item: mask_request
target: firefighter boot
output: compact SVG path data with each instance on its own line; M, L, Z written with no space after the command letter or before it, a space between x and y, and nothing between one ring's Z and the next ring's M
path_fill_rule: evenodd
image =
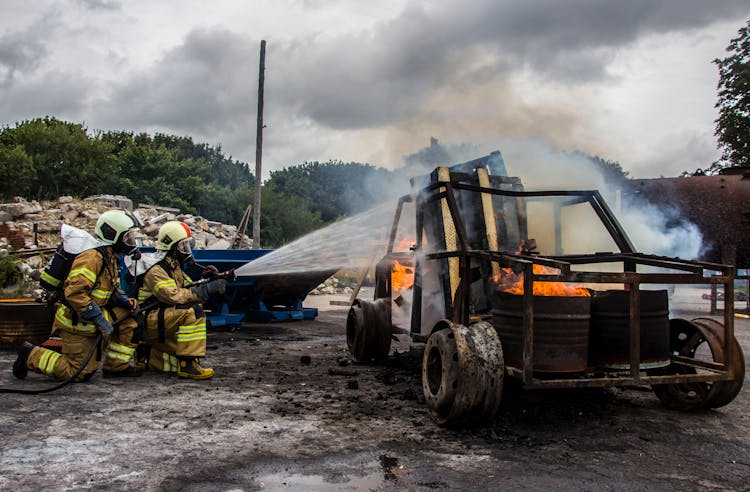
M27 376L28 370L27 364L28 358L31 352L34 347L35 346L26 340L20 347L16 361L14 362L12 371L14 376L19 379L23 379Z
M203 379L211 378L214 374L213 368L205 368L201 367L196 357L179 357L179 367L177 373L180 378Z

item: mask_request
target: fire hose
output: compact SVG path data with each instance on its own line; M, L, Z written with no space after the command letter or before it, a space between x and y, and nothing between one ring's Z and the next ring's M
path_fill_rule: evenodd
M41 394L51 392L59 389L71 383L82 371L87 365L93 356L95 351L102 340L102 333L97 333L95 340L81 364L71 376L65 380L51 387L36 390L12 388L0 388L0 393L31 394ZM116 326L127 319L136 316L142 312L157 306L159 302L155 302L139 307L134 311L123 316L112 322L112 326Z
M35 390L19 388L0 388L0 393L25 394L33 395L46 393L58 390L72 382L82 371L87 365L93 356L96 349L102 340L102 334L98 333L95 340L81 364L75 372L67 379L53 386L47 388ZM194 282L190 285L192 286L209 283L217 280L231 280L236 278L235 274L233 269L216 274L212 273L209 268L204 268L204 272L208 271L210 276ZM129 318L151 309L159 305L159 301L153 301L143 306L139 306L136 310L121 317L114 321L111 325L115 326Z

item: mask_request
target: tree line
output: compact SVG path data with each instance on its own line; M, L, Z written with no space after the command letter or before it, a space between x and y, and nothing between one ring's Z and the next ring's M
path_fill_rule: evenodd
M158 133L153 135L123 131L91 132L81 124L46 117L26 121L0 129L0 179L4 184L0 191L0 200L7 201L16 196L40 200L51 200L63 195L82 197L99 194L125 195L135 203L166 206L227 224L238 224L247 206L253 202L254 176L247 164L225 156L220 147L193 142L191 138ZM343 217L369 208L394 179L394 172L364 164L330 161L325 163L308 162L271 173L271 177L262 187L261 243L263 247L277 247Z

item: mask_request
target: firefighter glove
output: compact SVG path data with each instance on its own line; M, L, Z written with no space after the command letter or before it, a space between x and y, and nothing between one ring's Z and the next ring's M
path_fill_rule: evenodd
M202 276L204 278L209 278L216 277L219 275L219 271L217 267L213 265L208 265L203 269Z
M193 286L191 289L194 292L203 300L201 301L206 301L211 295L216 294L224 294L226 287L227 280L222 279L218 280Z
M114 329L111 323L106 319L99 306L92 301L83 312L80 316L85 320L94 323L99 331L100 331L105 338L109 337L113 333Z
M136 299L127 297L122 291L118 289L114 291L112 299L114 306L126 309L131 312L135 311L137 307L137 303Z

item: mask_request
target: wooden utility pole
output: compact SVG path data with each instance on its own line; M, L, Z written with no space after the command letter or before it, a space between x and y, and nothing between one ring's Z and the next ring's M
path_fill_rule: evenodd
M256 146L255 182L254 193L253 218L253 249L260 249L260 223L261 201L262 152L263 122L264 88L265 52L266 41L261 39L259 70L258 98L257 121Z

